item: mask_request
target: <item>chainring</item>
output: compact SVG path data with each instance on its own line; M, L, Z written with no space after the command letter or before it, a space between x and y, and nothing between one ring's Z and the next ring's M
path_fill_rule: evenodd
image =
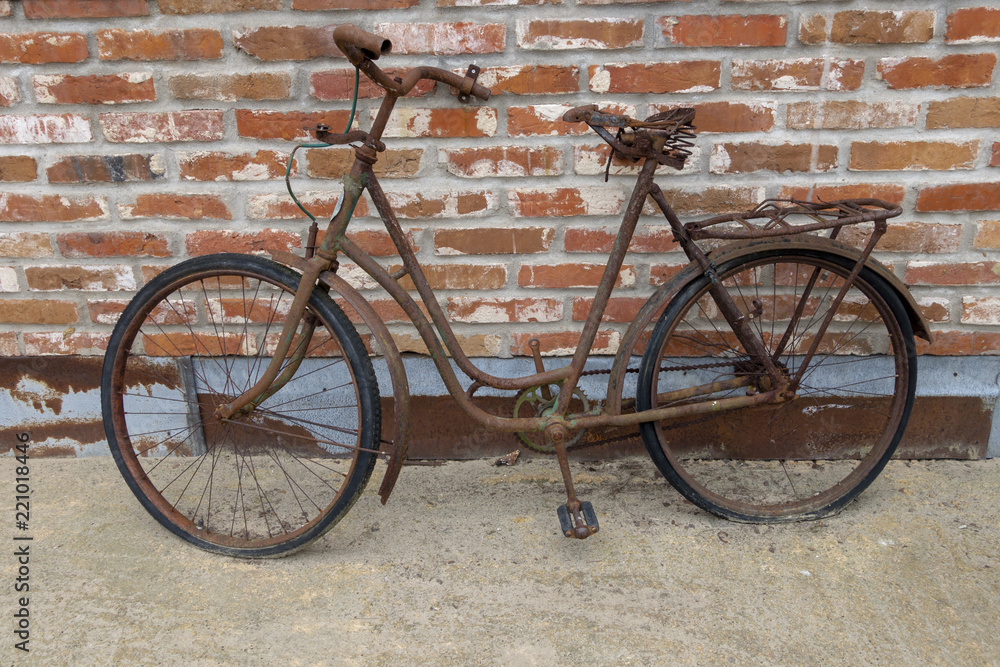
M513 417L539 417L546 416L552 413L558 400L559 395L558 386L548 385L555 390L550 399L546 399L542 396L541 387L535 387L523 390L516 399L513 410ZM526 446L535 451L542 453L551 454L555 453L554 445L546 444L544 434L540 432L529 432L518 432L518 436ZM573 391L574 400L579 400L583 406L582 412L590 411L590 403L583 391L578 388ZM571 434L570 438L566 442L567 449L580 440L585 433L585 429L579 429ZM527 406L531 411L531 415L522 413L523 406Z

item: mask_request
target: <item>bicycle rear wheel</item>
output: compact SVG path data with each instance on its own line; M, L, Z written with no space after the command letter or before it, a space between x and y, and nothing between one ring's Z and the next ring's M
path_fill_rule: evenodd
M213 412L252 386L267 368L300 278L296 273L269 260L251 256L223 254L195 258L165 270L140 291L120 317L106 353L102 379L102 405L109 446L123 478L146 509L168 530L203 549L249 558L283 556L307 545L332 527L358 498L372 472L380 439L380 403L372 364L354 326L324 291L314 291L292 345L303 343L307 353L293 376L254 410L221 421Z
M683 495L704 509L733 520L771 522L819 518L837 511L871 483L892 455L905 428L914 397L917 364L911 325L899 297L885 281L866 267L840 303L792 400L695 417L640 424L641 435L656 466ZM702 276L686 286L666 308L653 331L642 362L637 393L638 410L689 404L765 391L769 381L763 367L742 349L709 293L709 280ZM851 261L827 252L770 250L740 257L718 268L720 280L776 364L795 377L817 332L854 265ZM670 392L720 381L739 386L691 398Z

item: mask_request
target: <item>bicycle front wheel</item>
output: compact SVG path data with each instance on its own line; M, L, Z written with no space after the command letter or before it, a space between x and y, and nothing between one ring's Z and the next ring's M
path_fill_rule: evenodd
M176 535L202 548L235 556L255 558L285 555L306 546L338 522L361 493L373 469L380 440L380 402L372 364L357 333L341 309L321 289L313 292L292 344L305 353L288 382L280 374L275 391L253 410L222 421L214 414L217 407L233 400L256 382L268 367L299 281L298 274L272 261L247 255L213 255L188 260L159 274L130 302L117 323L106 354L102 378L102 407L111 454L130 488L151 515Z
M853 268L853 262L827 252L771 250L739 257L719 267L719 279L777 366L793 378L802 374L794 399L700 416L640 424L642 436L653 461L669 481L692 502L706 510L733 520L771 522L819 518L836 512L868 486L889 460L904 430L915 392L916 362L912 328L901 301L889 284L865 267L840 304L833 303ZM768 391L770 381L761 363L744 351L709 293L709 279L702 277L689 283L666 308L654 329L643 359L637 393L637 409L677 406ZM816 355L806 364L805 358L827 314L836 306L832 322L819 341ZM676 391L692 387L705 387L705 392L693 398ZM723 381L722 390L709 392L707 385Z

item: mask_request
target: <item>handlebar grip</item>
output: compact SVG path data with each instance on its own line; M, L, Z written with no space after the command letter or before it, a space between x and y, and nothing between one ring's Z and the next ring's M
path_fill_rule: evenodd
M478 84L474 84L471 89L470 94L474 96L483 101L487 101L491 94L491 90L483 85Z
M345 24L337 27L334 31L334 39L337 46L353 64L360 65L361 60L365 59L376 60L383 55L388 55L391 51L392 45L390 40L368 32L350 24Z

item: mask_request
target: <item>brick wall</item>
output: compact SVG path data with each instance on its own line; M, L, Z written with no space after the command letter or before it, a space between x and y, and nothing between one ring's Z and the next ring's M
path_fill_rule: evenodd
M880 256L912 289L938 336L930 354L989 354L1000 350L1000 102L996 73L1000 10L982 2L946 9L924 3L699 1L646 3L623 0L26 0L0 3L0 355L101 354L117 314L137 288L164 266L207 252L300 250L307 225L288 197L281 181L291 147L321 121L341 130L347 120L354 74L331 40L334 25L349 21L392 38L395 54L383 63L398 69L429 63L462 71L476 61L495 96L486 104L462 106L445 86L420 85L396 110L378 172L470 354L486 356L526 355L528 337L539 334L548 353L566 353L575 341L629 192L634 166L615 163L609 184L601 180L606 149L593 132L559 120L565 108L591 102L644 117L667 106L696 106L699 145L684 171L663 170L659 181L683 217L748 208L764 197L878 196L904 206L883 242ZM648 294L684 262L660 217L643 218L597 346L612 353L619 334ZM337 148L299 152L293 185L313 210L329 215L351 153ZM361 203L354 238L388 264L399 263L370 206ZM395 308L350 266L344 267L389 319L405 350L422 348ZM363 82L358 115L366 128L378 90Z

